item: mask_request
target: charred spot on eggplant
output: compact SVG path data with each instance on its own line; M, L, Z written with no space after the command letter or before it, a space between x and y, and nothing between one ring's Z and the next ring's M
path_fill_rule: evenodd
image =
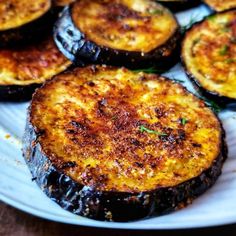
M26 100L30 99L34 90L38 87L48 79L61 72L71 65L71 63L57 48L52 37L48 36L41 39L40 41L34 42L28 45L20 45L16 47L6 48L7 49L0 48L0 100L6 100L17 101Z
M189 8L195 7L201 3L201 1L199 0L157 0L157 2L162 4L170 9L175 12L185 10Z
M85 0L74 2L70 7L65 9L58 20L54 29L54 38L60 50L71 60L76 62L78 57L90 63L107 64L120 66L124 65L131 68L145 68L153 66L163 68L167 68L176 63L177 57L178 41L180 37L180 33L179 26L174 16L170 11L154 1L148 0L136 0L132 1L128 0L102 1L97 0L93 1Z
M51 30L51 28L55 20L55 16L51 10L51 0L37 0L33 1L23 0L5 0L0 2L0 44L2 48L8 45L14 45L17 43L25 44L34 39L38 36L43 32Z
M234 0L225 0L227 1L219 0L204 0L204 1L213 11L220 12L227 10L229 10L235 8L236 8L236 1Z
M218 102L222 105L232 104L236 102L236 59L235 55L236 45L235 41L236 37L236 10L231 10L221 13L219 13L209 16L201 22L194 25L191 29L187 31L182 44L182 60L186 70L186 72L199 89L205 96Z
M224 141L224 132L220 122L213 112L206 106L204 102L190 93L181 85L155 74L135 73L124 68L119 68L104 66L90 66L82 68L77 68L67 73L56 76L53 80L47 81L34 95L29 110L25 134L23 151L25 159L38 184L46 194L64 208L80 215L98 220L115 221L129 221L153 215L158 215L181 208L210 187L221 173L221 169L226 156L226 147ZM160 109L164 115L158 116ZM36 133L42 129L40 136Z

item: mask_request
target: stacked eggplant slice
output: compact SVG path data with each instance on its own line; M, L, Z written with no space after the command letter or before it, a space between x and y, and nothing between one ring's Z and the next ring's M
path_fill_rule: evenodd
M176 63L174 56L176 55L178 42L180 39L180 28L173 14L166 8L152 1L118 1L82 0L76 2L64 10L55 27L54 36L56 42L61 51L71 60L76 63L78 58L91 63L102 64L106 64L118 66L125 66L131 68L145 68L155 66L163 69Z
M32 40L39 35L44 31L49 29L50 22L52 25L53 14L51 11L51 0L37 0L32 2L25 0L10 0L8 1L1 1L0 4L0 47L8 45L13 45L17 43L26 43L30 40Z
M163 71L175 64L179 58L182 38L180 27L174 15L169 9L176 11L196 6L200 1L184 0L157 1L153 0L93 0L63 1L36 0L35 2L11 0L0 2L0 100L16 101L32 99L29 109L23 145L23 154L35 180L46 194L64 208L76 214L97 220L114 221L129 221L170 212L184 207L214 184L221 172L222 166L227 156L227 147L223 128L216 114L200 99L185 89L183 85L153 73L144 73L159 70ZM196 24L186 32L182 46L182 59L188 74L205 94L228 101L235 101L235 74L236 11L233 10L213 15L201 22ZM32 96L35 88L40 86ZM85 64L79 67L81 61Z
M6 48L7 49L0 48L0 66L1 70L0 77L0 100L22 101L31 99L32 94L37 87L38 87L48 79L61 72L68 68L72 63L64 57L61 53L57 48L53 40L52 36L49 36L40 40L27 45L21 45L16 47Z
M57 48L52 37L52 32L53 22L55 21L53 13L51 11L51 2L47 0L37 0L32 3L28 1L22 1L12 0L10 1L1 1L0 6L0 41L1 45L0 50L0 67L1 71L0 76L0 100L21 101L30 99L34 90L47 80L51 78L55 75L63 71L72 64Z
M183 41L182 50L182 58L188 75L201 91L205 95L223 104L232 103L232 104L236 102L236 10L231 10L225 12L212 15L203 20L203 21L196 24L187 32Z

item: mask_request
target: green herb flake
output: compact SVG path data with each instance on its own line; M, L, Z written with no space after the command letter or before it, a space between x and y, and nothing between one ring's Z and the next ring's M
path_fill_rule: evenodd
M175 81L173 82L183 83L186 81L172 77L171 80Z
M111 117L111 120L115 121L115 119L116 121L118 117L116 116L118 115L113 115L115 116Z
M228 45L224 45L220 48L219 53L222 57L223 56L227 54L229 50L229 46Z
M194 46L200 42L201 40L201 38L199 37L193 40L193 46Z
M214 21L216 19L216 15L211 15L207 17L207 20L212 21Z
M225 60L225 63L230 64L236 62L236 59L230 58L229 58Z
M187 125L185 124L189 121L185 118L181 118L181 124L183 125Z
M139 127L139 131L143 133L144 132L146 132L150 134L154 134L160 136L167 136L167 134L166 133L162 133L154 130L149 129L142 125L140 126Z
M152 67L148 68L141 69L131 70L135 73L138 73L143 72L149 74L161 74L165 72L164 70L159 70L154 67Z
M213 101L201 96L196 95L197 97L203 100L204 100L205 105L211 108L215 113L219 113L222 109L222 107L221 107L216 103Z
M231 30L229 27L225 26L222 28L222 32L230 32Z
M163 10L157 9L149 11L150 14L155 15L163 15L164 14Z

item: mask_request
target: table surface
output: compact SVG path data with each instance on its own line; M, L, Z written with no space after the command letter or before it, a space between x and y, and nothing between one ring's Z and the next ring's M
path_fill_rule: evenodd
M217 227L198 229L179 230L165 231L149 231L119 230L103 229L84 227L75 226L69 225L53 222L38 218L20 211L10 206L0 202L0 236L53 236L73 235L82 236L102 236L106 235L113 236L128 236L132 235L139 236L143 235L148 236L158 235L159 236L166 236L179 235L183 236L188 235L195 236L193 235L199 236L199 235L203 236L206 235L208 236L215 235L213 236L222 235L226 236L231 235L236 235L236 224L232 225Z

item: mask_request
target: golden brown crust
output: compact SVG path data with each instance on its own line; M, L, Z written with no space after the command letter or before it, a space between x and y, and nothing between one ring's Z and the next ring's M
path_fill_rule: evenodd
M37 140L40 144L43 152L57 168L79 183L105 191L132 192L148 191L162 187L175 186L199 175L205 170L209 168L220 153L222 134L220 123L211 110L205 107L204 103L189 93L180 85L155 75L131 72L125 69L95 66L81 69L77 69L72 72L61 75L45 84L43 88L39 89L33 97L30 113L30 122L39 136Z
M206 4L210 6L213 9L218 12L225 11L223 10L228 10L234 8L236 8L236 1L234 0L224 0L226 1L222 0L204 0Z
M73 6L72 11L72 18L75 24L85 35L87 39L92 41L99 45L119 50L134 51L140 51L144 53L149 52L162 45L171 38L178 28L178 24L172 14L165 8L154 1L148 0L117 0L113 1L109 0L98 0L92 1L86 0L77 1Z
M45 14L51 7L51 1L49 0L37 0L33 1L23 0L2 0L4 1L0 1L0 31L8 30L10 29L19 27L32 21L35 20Z
M202 22L193 26L193 28L186 33L182 48L182 57L186 66L187 70L204 89L216 94L234 99L236 98L236 21L236 10L232 10L224 13L220 13L211 16Z
M21 46L13 49L0 49L0 66L1 70L0 77L0 85L27 85L35 83L43 83L47 79L49 79L53 76L65 70L72 63L67 59L62 54L57 48L54 42L52 37L50 36L40 42L35 42L31 44L33 45Z

